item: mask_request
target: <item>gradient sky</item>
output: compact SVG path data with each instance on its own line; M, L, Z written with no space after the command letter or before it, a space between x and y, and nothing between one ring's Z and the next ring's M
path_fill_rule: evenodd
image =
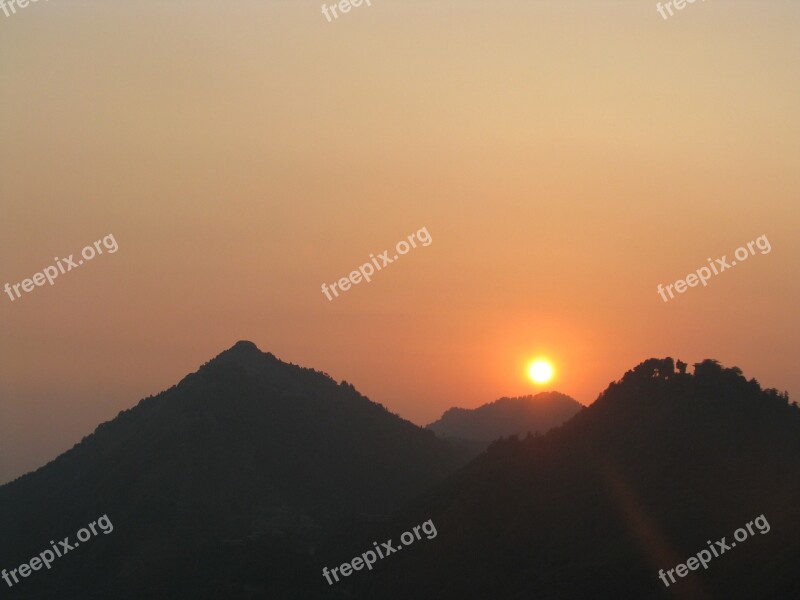
M280 358L327 372L415 423L427 424L452 405L474 407L500 397L538 391L525 378L525 365L535 354L550 356L559 372L551 387L589 405L609 383L647 357L672 355L693 363L709 356L800 398L797 258L800 185L800 4L793 0L697 2L664 22L651 1L373 1L328 24L315 1L171 1L49 0L0 18L0 285L18 282L111 232L120 247L16 301L0 295L0 483L42 465L121 411L171 385L241 338ZM759 255L665 304L655 290L766 233L773 252ZM331 303L319 290L424 226L434 239Z

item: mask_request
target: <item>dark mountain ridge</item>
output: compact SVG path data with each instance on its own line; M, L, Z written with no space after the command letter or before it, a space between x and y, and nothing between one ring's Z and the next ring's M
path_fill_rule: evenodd
M501 440L449 480L423 496L385 528L387 535L421 519L434 519L439 537L387 562L379 578L355 582L352 597L419 598L500 598L507 600L529 598L612 599L623 598L772 599L800 597L800 575L796 565L800 545L800 408L774 389L763 390L756 380L746 380L738 368L724 368L711 359L695 365L694 375L683 373L686 365L668 359L648 359L605 390L595 403L546 435ZM757 534L711 562L706 570L693 571L667 588L658 577L659 571L671 569L724 536L731 542L734 531L762 514L772 527L767 534Z
M584 407L569 396L555 392L543 392L538 394L512 398L504 397L474 409L454 408L448 409L441 418L425 427L445 439L452 438L484 442L488 443L499 438L530 433L543 433L561 424L572 417Z
M265 547L305 556L340 524L359 515L385 515L465 462L467 457L442 440L365 398L346 382L338 383L323 373L282 362L249 342L239 342L169 389L119 414L51 463L0 488L0 565L15 567L50 546L47 541L70 534L106 513L116 529L55 563L51 569L21 582L13 591L34 598L108 598L103 589L141 592L144 597L153 597L153 586L160 578L176 579L197 567L178 563L225 540L260 539ZM211 591L196 589L190 576L180 589L187 598ZM89 575L99 569L104 574L100 580Z
M115 528L17 585L10 593L24 600L138 600L363 599L474 600L668 598L780 599L798 597L800 589L796 560L800 549L800 410L783 395L711 360L696 364L693 375L670 359L648 359L605 389L596 402L550 432L498 440L469 465L454 446L384 410L343 381L340 385L323 373L287 364L242 341L168 390L123 413L47 466L0 488L0 568L12 568L105 513ZM321 575L322 566L332 567L429 519L439 534L330 587ZM659 569L668 570L762 514L771 527L667 588L658 579Z

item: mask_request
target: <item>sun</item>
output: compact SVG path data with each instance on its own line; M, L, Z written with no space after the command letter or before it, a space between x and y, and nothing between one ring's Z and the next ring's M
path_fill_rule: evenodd
M552 364L545 360L537 360L532 363L529 368L528 373L532 381L538 384L543 384L548 382L552 379L554 372Z

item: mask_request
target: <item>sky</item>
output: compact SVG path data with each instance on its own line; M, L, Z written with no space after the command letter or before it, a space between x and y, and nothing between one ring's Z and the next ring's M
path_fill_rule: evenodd
M451 406L475 407L498 398L555 389L590 405L612 380L648 357L672 356L693 363L709 357L800 399L797 256L800 179L800 3L781 0L695 2L665 21L650 1L455 1L373 0L328 23L318 3L303 0L179 1L50 0L28 5L0 22L0 285L16 284L111 234L118 250L101 254L16 299L0 294L0 484L43 465L143 397L163 391L238 340L250 340L283 360L324 371L413 422L426 425ZM657 290L764 235L771 247L664 303ZM423 227L432 239L330 301L320 287L337 281ZM545 387L534 387L524 368L539 355L554 362L557 377Z

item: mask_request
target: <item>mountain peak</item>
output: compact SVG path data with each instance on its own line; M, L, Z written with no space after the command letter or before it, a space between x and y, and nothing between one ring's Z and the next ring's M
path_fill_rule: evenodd
M231 366L242 368L251 374L261 371L265 368L275 368L283 363L272 354L268 352L262 352L253 342L246 340L240 340L205 363L201 367L196 373L188 375L184 380L192 380L198 374L220 373L219 367L227 368Z
M213 361L228 362L232 360L237 362L257 360L265 355L253 342L245 340L239 340L234 345L220 353Z
M511 435L524 435L530 432L544 432L563 423L582 409L582 405L567 395L556 392L543 392L534 396L530 395L512 398L504 397L473 409L451 408L446 411L439 420L426 427L443 437L470 440L487 444L492 440Z
M236 342L227 352L246 352L250 353L254 352L261 353L260 349L253 342L246 340L241 340Z

